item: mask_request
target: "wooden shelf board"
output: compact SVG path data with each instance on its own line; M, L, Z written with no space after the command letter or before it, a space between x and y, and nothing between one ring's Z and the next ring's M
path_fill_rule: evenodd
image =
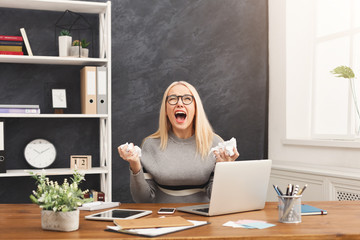
M107 5L107 3L80 1L56 0L55 0L0 0L0 7L9 8L25 9L32 10L37 10L56 11L63 12L67 10L80 13L87 13L96 14L105 13Z
M47 56L27 56L7 55L0 55L0 63L15 63L20 64L18 63L27 64L38 64L61 65L88 65L101 66L106 64L107 63L107 59L103 58L81 58L69 57Z
M106 118L109 116L106 114L14 114L2 113L1 115L0 113L0 118Z
M41 174L43 170L42 169L17 169L13 170L9 170L8 169L6 173L0 173L0 177L14 177L29 176L31 175L27 172L32 172ZM73 170L69 168L50 168L44 170L46 175L71 175L73 174ZM105 167L95 167L88 170L79 170L79 172L87 174L105 174L109 172Z

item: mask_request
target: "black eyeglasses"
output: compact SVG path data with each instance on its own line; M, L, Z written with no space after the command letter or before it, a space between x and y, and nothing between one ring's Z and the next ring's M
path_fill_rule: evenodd
M184 105L188 105L192 103L194 98L194 96L187 94L182 96L181 95L177 96L178 95L171 95L167 96L167 102L171 105L175 105L179 102L178 101L180 97Z

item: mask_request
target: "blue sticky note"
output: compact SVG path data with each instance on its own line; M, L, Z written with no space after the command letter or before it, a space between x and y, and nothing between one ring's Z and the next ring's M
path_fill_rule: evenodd
M248 228L252 228L263 229L271 227L276 226L275 224L271 224L262 222L255 222L251 223L243 224L244 227Z

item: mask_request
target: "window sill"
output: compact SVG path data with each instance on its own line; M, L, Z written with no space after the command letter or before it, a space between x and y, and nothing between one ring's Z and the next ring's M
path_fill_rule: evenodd
M283 139L282 142L283 145L293 145L302 146L323 147L329 147L348 148L360 148L360 139L348 140L335 140L327 139L329 140L309 139Z

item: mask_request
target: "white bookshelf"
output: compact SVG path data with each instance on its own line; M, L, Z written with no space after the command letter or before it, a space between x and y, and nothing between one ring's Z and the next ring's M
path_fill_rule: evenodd
M82 58L49 56L26 56L0 55L0 66L2 63L21 64L65 65L92 66L107 66L108 100L108 114L0 114L0 118L40 118L59 119L74 118L80 120L86 118L99 118L99 130L100 136L99 147L100 163L98 167L94 167L88 170L80 170L86 174L99 174L101 190L105 193L106 201L112 201L112 173L111 168L112 164L111 147L111 53L111 2L94 2L80 1L58 0L0 0L0 8L24 9L33 10L63 12L68 10L79 13L95 14L99 14L99 58ZM30 176L28 171L30 171L41 174L43 170L39 169L10 169L5 173L0 173L0 177L21 177ZM73 175L73 170L69 168L47 168L45 171L46 175Z

